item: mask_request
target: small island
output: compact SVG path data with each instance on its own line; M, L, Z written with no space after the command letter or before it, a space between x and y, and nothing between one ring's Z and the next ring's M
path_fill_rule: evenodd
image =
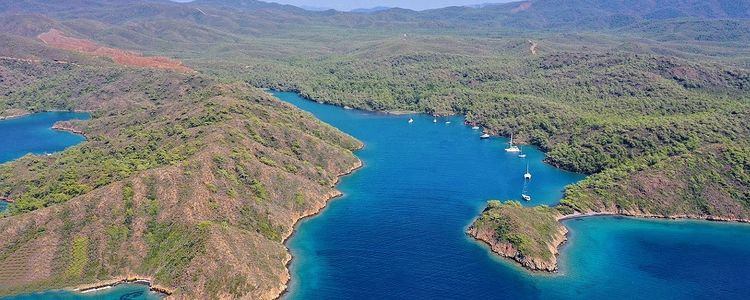
M467 231L472 237L489 245L492 251L504 257L511 258L530 270L552 272L557 270L557 248L565 239L568 230L557 221L561 215L556 209L546 206L541 206L530 208L526 208L516 201L509 201L502 203L497 200L491 200L485 210Z

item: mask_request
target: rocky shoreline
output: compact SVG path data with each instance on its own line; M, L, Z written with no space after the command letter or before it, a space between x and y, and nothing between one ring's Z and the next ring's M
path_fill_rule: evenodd
M47 110L32 112L26 110L20 109L10 109L0 113L0 120L7 120L24 117L32 114L48 112L83 112L92 113L88 110Z
M171 296L174 292L174 290L164 287L152 284L152 280L148 278L142 277L127 277L108 281L98 282L93 284L80 286L73 289L74 291L85 294L99 291L108 289L124 284L137 284L141 285L148 286L150 291L163 295L165 297Z
M54 130L62 131L66 131L71 133L80 135L84 135L83 131L74 127L69 121L62 121L54 124L51 128Z
M281 290L271 292L275 295L266 298L271 299L279 299L287 293L289 288L288 284L291 279L290 268L293 258L287 245L289 240L297 231L297 226L302 220L316 216L327 206L329 202L344 195L340 191L336 190L334 192L326 196L327 198L322 204L311 208L306 211L293 222L293 230L283 237L283 243L287 249L287 255L285 259L285 271L281 278ZM357 163L346 171L336 176L336 180L332 183L331 187L335 187L340 181L342 177L349 175L353 173L364 166L361 160L357 159ZM354 151L362 149L365 145L361 145Z
M725 217L708 215L692 215L688 214L672 215L665 215L640 213L624 211L620 212L609 212L606 211L602 212L576 213L562 216L557 220L561 221L571 219L599 216L618 216L639 218L652 219L662 219L677 220L681 219L710 221L715 222L727 222L750 223L750 219Z
M480 229L473 223L466 232L472 238L489 246L490 251L502 257L510 259L514 261L527 270L534 272L539 272L554 273L558 271L558 258L561 247L568 241L569 230L561 223L556 235L549 243L549 250L552 255L550 261L539 257L530 257L522 255L512 244L506 241L498 241L495 236L493 231ZM617 216L648 219L689 220L697 220L717 222L727 222L750 223L750 219L734 218L706 215L691 215L687 214L667 216L663 215L624 211L620 212L612 212L604 211L600 212L577 213L566 215L561 215L557 218L558 222L575 219L602 216Z
M499 241L495 239L494 235L491 231L481 230L473 226L467 230L467 234L477 241L481 242L489 246L490 250L500 256L506 258L513 260L523 267L531 271L556 272L558 268L556 258L559 253L558 247L552 247L549 249L554 249L552 260L546 260L542 258L529 256L524 255L510 243L506 241ZM556 233L556 239L551 243L554 245L560 245L566 241L568 231L563 225L561 230Z
M15 109L10 110L6 111L7 115L0 115L0 120L8 120L18 118L25 116L32 114L31 113L25 110Z
M168 298L173 295L175 291L170 288L154 285L152 280L147 277L124 277L126 278L115 279L77 287L72 290L82 293L89 293L103 290L115 287L122 284L140 284L148 286L150 291L158 293ZM296 226L300 221L318 214L325 208L330 201L343 195L340 191L335 191L325 196L326 200L320 205L313 207L306 211L294 221L294 229L283 238L283 242L286 246L287 241L296 233ZM278 289L272 290L265 294L261 299L280 299L288 290L288 284L291 278L289 272L289 268L293 259L287 247L287 255L285 263L285 272L280 277L281 283ZM358 159L356 164L348 169L347 171L338 175L332 185L333 188L337 185L341 178L350 174L363 167L362 161ZM364 146L360 145L359 150Z

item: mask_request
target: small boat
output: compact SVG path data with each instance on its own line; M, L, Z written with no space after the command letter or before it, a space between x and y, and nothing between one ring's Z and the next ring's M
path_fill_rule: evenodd
M528 184L531 177L530 173L528 171L528 163L527 166L527 170L525 176L524 174L524 178L523 189L521 195L522 199L526 201L531 201L531 197L528 192Z
M473 126L472 128L473 130L477 130L481 128L477 126Z
M344 106L344 109L349 110L354 109L352 107L348 106Z
M482 135L481 134L480 139L489 139L490 137L490 135L486 133Z
M408 121L408 123L413 123L414 121L411 117Z
M524 178L525 180L529 180L533 177L532 176L529 172L528 167L528 163L527 166L526 173L524 174Z
M451 121L446 121L445 124L451 124Z
M513 134L511 134L509 145L509 147L504 150L507 152L520 152L520 150L517 146L513 145Z
M435 119L437 118L433 119L433 123L437 123L437 119Z
M519 154L518 157L521 158L525 158L528 156L525 154Z

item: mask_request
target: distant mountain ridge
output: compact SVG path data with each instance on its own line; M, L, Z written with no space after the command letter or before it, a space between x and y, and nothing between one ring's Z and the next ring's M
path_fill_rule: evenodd
M458 6L421 11L396 8L378 7L343 12L330 10L322 11L313 11L294 6L253 0L198 0L186 3L179 3L166 0L138 0L125 3L112 0L79 0L63 1L21 0L17 1L3 0L0 4L0 14L37 13L66 18L81 17L97 19L110 23L145 17L152 19L159 15L182 20L199 17L207 7L218 10L211 14L214 23L255 24L265 26L286 25L279 16L296 19L299 23L352 27L371 27L381 29L388 26L395 28L439 29L494 30L546 30L557 31L570 29L592 31L623 28L644 22L685 19L707 20L750 19L750 0L535 0L496 4L485 4L473 6Z
M442 20L452 22L483 23L497 26L530 29L577 29L594 30L624 27L645 21L685 18L716 19L736 18L743 19L750 18L750 0L744 0L618 0L533 0L492 5L484 5L480 7L452 7L421 12L415 15L420 18L433 19L442 16Z
M261 9L271 9L289 11L300 13L304 13L306 9L297 6L281 4L273 2L268 2L253 0L196 0L188 3L182 3L189 5L212 6L222 8L227 8L245 11L249 11ZM164 0L156 0L158 3Z
M374 13L391 9L394 7L380 6L375 6L377 7L365 8L360 8L349 10L349 12L356 13Z
M313 6L305 5L298 6L304 10L313 11L322 11L333 10L332 8L328 7Z

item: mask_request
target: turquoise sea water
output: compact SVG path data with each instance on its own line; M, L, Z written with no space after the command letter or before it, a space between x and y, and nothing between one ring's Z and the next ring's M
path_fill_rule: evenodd
M534 177L529 187L533 200L525 205L555 204L560 200L564 186L582 179L581 175L561 171L541 163L544 154L530 147L521 147L528 156L525 160L504 152L506 139L479 140L480 133L463 125L461 117L439 118L435 124L432 117L421 115L394 116L349 110L304 100L292 93L274 93L277 97L310 112L320 119L363 141L367 146L355 154L364 162L364 168L342 179L338 187L345 195L335 200L319 215L301 222L288 244L294 257L291 266L292 279L286 299L664 299L747 298L750 293L750 226L691 221L663 221L602 217L564 221L571 231L570 240L562 249L560 274L531 274L510 262L492 255L485 246L470 239L464 232L489 199L519 199L527 162Z
M53 130L51 128L55 122L76 119L87 119L91 116L87 113L63 112L44 112L7 120L0 120L0 163L19 158L29 153L38 154L52 153L63 150L67 147L78 144L84 140L83 136L74 134L69 132Z
M71 300L75 299L86 300L151 300L162 299L159 294L149 291L148 287L144 285L132 284L122 284L109 289L93 292L83 294L70 291L60 290L47 291L38 293L27 294L5 298L1 299L8 300Z

